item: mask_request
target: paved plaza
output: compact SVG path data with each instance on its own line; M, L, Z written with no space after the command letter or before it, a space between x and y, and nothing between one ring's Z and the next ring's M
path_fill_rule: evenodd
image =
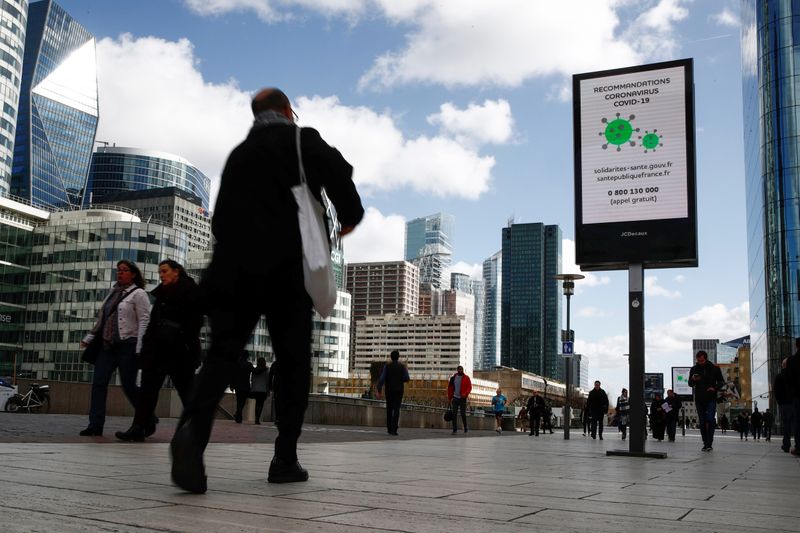
M311 478L307 483L272 485L265 481L275 430L271 423L258 426L219 421L206 454L210 490L204 495L191 495L174 488L169 479L168 442L175 420L163 420L153 442L138 444L116 442L112 431L126 427L129 419L110 418L104 438L75 438L74 433L85 425L85 416L0 414L0 532L107 531L233 532L244 531L340 532L369 531L444 532L557 531L609 531L719 532L800 531L798 496L800 461L780 451L778 441L742 442L731 433L716 440L713 453L702 453L699 435L691 431L674 443L647 442L649 451L668 451L667 460L606 457L606 450L622 448L617 432L607 431L605 441L593 440L574 430L568 442L558 433L534 438L522 433L469 432L452 435L446 430L400 428L400 437L390 437L378 428L309 426L302 436L299 455ZM31 433L28 443L21 433Z

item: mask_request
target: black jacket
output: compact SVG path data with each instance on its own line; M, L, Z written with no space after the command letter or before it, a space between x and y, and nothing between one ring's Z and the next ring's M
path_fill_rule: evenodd
M602 388L596 389L593 388L588 394L587 405L587 409L594 415L603 414L607 413L609 404L608 398L606 393Z
M204 304L199 287L190 277L181 277L174 284L168 285L159 284L151 293L155 298L151 311L149 324L143 338L142 351L142 368L158 368L167 371L173 364L199 366L201 351L199 333L203 324Z
M661 403L665 402L672 408L666 415L667 420L677 420L682 407L682 403L676 394L671 399L668 395Z
M790 376L788 368L786 369L781 369L781 372L775 377L773 391L776 401L778 405L792 404L793 395L790 380Z
M231 152L224 169L212 219L212 231L217 242L210 270L218 271L224 265L261 275L272 266L296 261L299 267L302 255L296 204L291 188L299 183L298 160L295 139L295 125L273 124L253 127L246 139ZM321 200L322 187L336 209L338 220L343 225L356 225L363 216L364 210L352 180L352 167L335 148L328 145L313 128L301 128L301 141L303 161L309 188L317 200Z
M751 421L752 426L756 428L761 427L763 418L761 413L755 410L752 414L750 419Z
M404 392L404 383L411 380L406 366L398 361L392 361L385 365L377 385L378 392L380 392L384 385L386 394L398 394L402 395Z
M545 404L544 399L540 396L531 396L527 402L527 409L531 416L542 416L545 412Z
M705 365L696 364L691 368L690 373L689 383L694 389L694 396L696 402L706 403L710 401L716 401L717 397L717 392L725 385L721 370L715 365L709 361L706 361ZM701 379L697 380L693 379L695 375L699 375ZM710 392L708 388L714 388Z
M787 368L789 377L788 382L794 398L800 397L800 350L791 357L788 360Z

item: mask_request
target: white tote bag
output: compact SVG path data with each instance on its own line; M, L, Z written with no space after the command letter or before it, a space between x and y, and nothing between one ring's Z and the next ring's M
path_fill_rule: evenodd
M300 136L301 129L296 127L296 142L299 165L300 184L291 188L298 207L298 220L302 243L303 255L303 264L305 288L312 300L314 309L323 317L329 316L334 308L337 296L328 239L325 229L323 206L316 200L308 187L302 159Z

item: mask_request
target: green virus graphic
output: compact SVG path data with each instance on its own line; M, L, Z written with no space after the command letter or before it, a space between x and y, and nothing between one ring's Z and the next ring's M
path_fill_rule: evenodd
M621 145L628 143L632 146L635 146L635 142L630 140L634 132L638 132L640 128L634 128L630 122L635 119L635 115L631 114L628 119L621 118L618 112L615 119L609 120L603 117L602 121L606 126L604 131L599 133L600 136L604 136L608 143L602 145L602 149L607 149L610 144L615 145L617 151L621 151Z
M646 130L644 136L640 136L639 139L641 139L641 145L644 149L645 154L649 151L656 151L656 148L663 146L662 141L663 137L657 133L659 131L655 129L651 132Z

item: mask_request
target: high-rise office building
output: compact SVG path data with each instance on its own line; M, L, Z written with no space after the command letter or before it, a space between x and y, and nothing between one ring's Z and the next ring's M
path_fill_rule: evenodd
M190 162L180 156L158 151L123 147L107 146L98 148L92 155L85 204L106 204L109 196L119 198L121 193L133 192L174 187L198 198L200 207L208 212L210 198L211 180Z
M18 110L19 97L21 85L28 6L28 0L4 0L0 12L0 103L3 107L0 111L0 197L7 195L10 191Z
M446 289L449 285L449 269L452 259L455 222L453 215L438 213L433 215L417 218L406 223L405 240L405 260L411 262L420 268L420 283L429 283L435 289Z
M717 347L719 344L719 339L692 339L692 354L691 361L693 366L695 357L698 351L702 350L706 352L708 357L708 360L715 364L717 363Z
M564 364L559 352L561 313L561 300L558 281L554 277L561 271L561 229L556 225L545 225L541 223L512 224L502 230L501 346L501 365L516 368L561 381L564 373Z
M122 191L104 195L102 204L96 203L91 205L107 205L124 207L135 211L139 218L145 222L162 224L182 231L186 234L189 251L199 251L211 249L211 221L209 213L202 205L201 199L192 193L175 187L164 188L133 191Z
M473 365L475 369L482 369L483 353L483 336L485 308L485 286L483 280L470 278L467 274L459 273L451 273L451 290L462 293L472 295L474 300L473 319Z
M59 5L51 0L43 0L29 5L11 185L11 194L42 207L75 208L83 205L89 167L99 117L95 41L94 37Z
M752 368L752 396L766 398L769 394L770 384L779 371L781 358L795 351L794 339L800 336L800 300L797 280L800 227L798 220L798 203L800 196L800 124L796 111L800 103L800 71L796 59L800 54L800 34L796 30L800 24L800 4L793 1L741 0L741 15L745 173L749 276L749 302Z
M484 370L490 370L501 364L501 323L502 319L501 302L502 278L502 252L498 251L483 262L484 302L482 363L480 368Z
M583 354L574 354L571 360L571 373L572 381L576 387L578 387L587 392L590 390L589 381L588 359Z

